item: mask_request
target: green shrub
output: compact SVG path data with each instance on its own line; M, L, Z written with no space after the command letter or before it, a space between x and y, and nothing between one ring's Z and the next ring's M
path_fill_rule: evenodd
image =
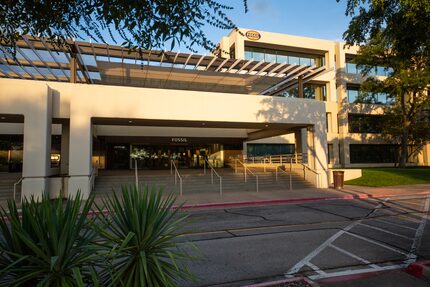
M50 200L48 196L43 196L40 202L36 202L33 198L23 201L20 214L14 201L8 201L8 211L2 208L0 213L0 286L74 286L97 285L97 278L95 270L99 256L99 246L94 243L98 235L93 227L94 219L87 217L94 201L92 197L84 203L80 197L79 191L76 197L65 201L61 199Z
M146 187L140 190L134 187L123 187L120 196L114 195L103 202L109 214L102 217L103 225L108 227L100 229L101 235L105 240L110 252L107 262L110 266L105 268L102 276L104 285L119 286L142 286L161 287L176 286L177 280L195 280L194 276L182 265L185 261L194 259L180 246L177 239L183 235L182 229L186 221L187 216L178 212L179 208L173 209L175 198L172 194L164 198L161 190Z

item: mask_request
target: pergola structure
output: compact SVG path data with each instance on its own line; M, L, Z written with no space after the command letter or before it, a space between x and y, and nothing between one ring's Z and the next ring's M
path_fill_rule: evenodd
M223 58L211 55L201 55L167 51L145 50L131 51L124 47L67 40L65 47L60 47L45 39L23 36L17 43L17 51L15 59L6 49L0 49L0 77L65 82L157 88L191 90L215 92L229 92L247 94L272 95L278 95L285 91L294 87L298 87L299 97L303 97L303 84L326 72L326 67L321 67L249 60Z

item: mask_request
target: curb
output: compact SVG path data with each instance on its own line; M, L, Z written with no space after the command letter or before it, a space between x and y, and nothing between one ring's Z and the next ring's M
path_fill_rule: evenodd
M415 262L411 264L406 268L406 272L418 278L424 278L430 280L430 260L425 261Z
M242 286L245 287L268 287L281 284L287 283L291 283L296 282L303 281L309 284L309 285L313 287L317 287L321 286L317 283L305 277L301 276L299 276L295 277L286 279L268 282L261 283L249 285Z
M396 271L403 271L406 269L402 268L398 268L398 269L385 270L381 271L372 271L364 273L355 274L339 276L325 278L318 280L317 281L318 284L334 284L340 282L344 282L358 279L362 279L377 276L377 275L391 272Z
M182 206L182 209L205 209L229 207L259 206L260 205L285 204L293 203L314 202L322 201L343 200L351 200L362 199L375 198L398 197L407 196L426 195L430 195L430 191L425 191L416 193L404 195L394 194L382 194L376 195L368 194L348 195L342 196L320 197L299 198L289 199L258 200L254 201L225 202L214 203L192 204L187 204ZM178 205L175 205L174 208L178 208Z

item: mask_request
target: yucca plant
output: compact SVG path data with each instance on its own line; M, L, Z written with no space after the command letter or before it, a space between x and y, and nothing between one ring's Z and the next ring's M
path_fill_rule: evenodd
M105 285L116 286L138 286L163 287L176 286L178 280L196 280L183 263L195 259L182 249L177 239L183 235L183 228L186 223L187 216L180 212L180 208L172 209L176 197L172 194L164 197L161 189L145 187L141 188L132 186L123 188L119 196L114 193L112 197L104 200L104 206L108 212L102 217L106 228L100 230L102 235L111 251L107 262L111 265L105 268L102 277Z
M94 243L98 235L93 227L95 219L87 218L93 203L93 196L84 203L78 191L76 197L65 200L61 199L51 200L45 194L39 203L34 198L23 200L20 213L14 201L8 201L8 210L1 208L0 215L0 286L84 286L91 285L96 286L98 281L95 269L97 263L99 247Z

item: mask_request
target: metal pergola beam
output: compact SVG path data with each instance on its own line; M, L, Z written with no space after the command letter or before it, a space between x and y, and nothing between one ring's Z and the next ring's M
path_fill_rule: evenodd
M55 56L46 43L42 37L41 40L41 41L44 47L48 52L53 59L55 63L60 69L63 73L65 77L66 77L69 82L70 80L70 79L68 75L66 73L63 68L58 61Z
M25 41L32 51L44 65L54 77L58 80L59 78L57 77L49 66L48 64L39 53L33 46L30 41L27 40L26 36L22 36L23 40ZM33 63L32 61L33 66L37 67L33 60Z
M27 78L27 74L33 79L45 78L62 81L58 74L54 74L53 69L60 69L66 78L70 80L66 72L71 69L69 52L76 58L75 81L80 82L94 83L96 80L91 79L90 72L100 72L99 66L101 62L109 62L113 59L119 59L123 64L125 59L134 60L136 65L138 58L142 60L141 67L145 65L148 69L152 66L171 64L171 67L162 67L167 69L180 68L180 64L184 69L191 65L194 71L204 67L203 71L221 73L230 73L243 75L243 77L256 75L260 77L281 78L281 82L265 90L264 93L276 93L287 85L291 85L293 80L302 74L304 83L311 77L320 73L320 68L282 63L272 63L261 61L238 59L228 59L219 57L167 51L145 50L129 50L125 54L124 47L72 41L66 41L66 47L61 47L42 38L24 37L17 43L19 53L23 54L24 59L8 61L9 67L18 77ZM38 59L28 58L20 48L31 49ZM54 53L63 53L68 62L63 64L55 57ZM84 61L85 54L94 58L96 64L87 65ZM48 51L52 59L46 60L40 50ZM15 76L11 73L2 72L0 76ZM51 75L47 72L42 74L40 68L47 68ZM20 67L16 73L10 66ZM103 61L98 57L107 57ZM143 73L142 78L147 78ZM30 70L25 67L32 67ZM38 71L40 75L34 72Z

